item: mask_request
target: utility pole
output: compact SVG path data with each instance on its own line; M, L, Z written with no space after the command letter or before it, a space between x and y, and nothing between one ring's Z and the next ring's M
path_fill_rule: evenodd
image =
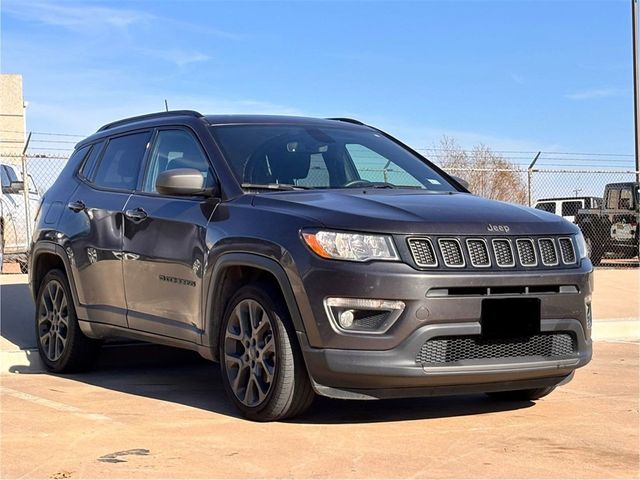
M635 159L636 181L640 183L640 96L640 75L638 69L638 41L639 37L638 28L638 0L631 0L632 16L632 37L633 73L634 77L633 81L634 87L634 118L635 140Z

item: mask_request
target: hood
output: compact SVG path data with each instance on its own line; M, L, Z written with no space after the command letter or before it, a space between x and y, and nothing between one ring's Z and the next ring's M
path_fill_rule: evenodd
M524 206L491 200L464 193L438 193L408 190L358 190L330 190L279 192L256 195L253 200L254 207L272 210L313 219L322 225L308 225L343 230L406 234L489 235L505 235L522 234L531 235L554 234L572 234L577 232L577 227L559 216Z

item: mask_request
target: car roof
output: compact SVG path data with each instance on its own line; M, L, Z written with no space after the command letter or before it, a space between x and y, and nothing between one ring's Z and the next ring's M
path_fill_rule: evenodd
M186 122L200 121L209 126L232 125L246 125L250 124L261 125L299 125L336 126L352 128L370 128L360 121L348 118L320 118L297 116L275 115L239 114L226 114L204 115L192 110L182 110L178 111L159 112L132 117L114 121L104 125L98 129L96 133L84 139L77 144L76 148L113 134L122 134L134 129L149 128L170 124L175 121Z
M204 118L211 126L221 125L254 124L283 124L333 126L340 126L351 125L364 126L364 124L356 120L343 118L320 118L297 116L280 115L234 114L227 114L219 115L205 115Z
M579 196L577 197L561 197L545 198L541 198L537 200L537 203L542 202L563 201L577 200L594 199L600 199L600 197L588 196Z

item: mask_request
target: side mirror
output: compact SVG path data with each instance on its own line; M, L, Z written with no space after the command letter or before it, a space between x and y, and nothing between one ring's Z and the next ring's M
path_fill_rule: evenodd
M9 184L11 185L6 189L5 193L13 194L17 194L22 192L23 190L24 192L25 185L23 181L13 181Z
M159 174L156 180L156 189L159 194L182 196L205 195L212 195L211 189L205 189L205 180L203 174L198 170L190 168L179 168L165 171Z
M452 178L466 189L468 190L470 185L468 181L465 180L460 177L453 175L452 174Z

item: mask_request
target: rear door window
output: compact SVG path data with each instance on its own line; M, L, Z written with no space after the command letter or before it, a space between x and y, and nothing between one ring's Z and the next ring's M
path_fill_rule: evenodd
M582 201L566 201L562 203L562 216L574 216L577 214L578 210L582 208Z
M110 139L107 145L94 177L93 183L100 187L112 189L127 190L134 190L137 184L140 169L150 138L150 131L136 133Z

